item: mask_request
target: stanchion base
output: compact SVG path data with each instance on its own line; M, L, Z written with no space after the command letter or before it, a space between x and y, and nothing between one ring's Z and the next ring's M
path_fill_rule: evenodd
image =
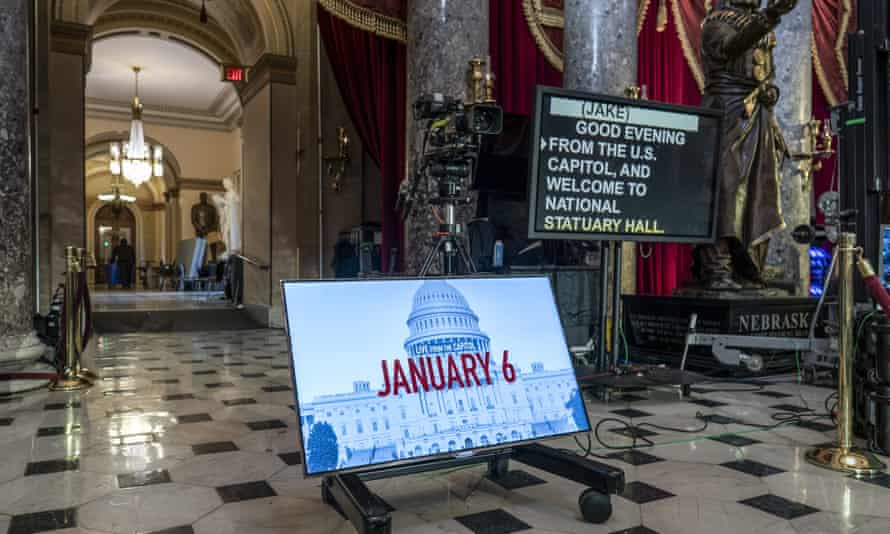
M89 370L90 369L81 368L78 373L78 376L86 380L91 382L95 382L99 378L97 374Z
M867 451L859 449L848 449L835 446L829 447L817 447L806 452L806 460L813 465L832 470L851 474L858 478L869 478L881 475L886 467L875 455Z
M76 391L85 389L92 387L93 383L86 379L80 376L75 376L67 378L63 377L58 378L51 383L49 387L50 391Z

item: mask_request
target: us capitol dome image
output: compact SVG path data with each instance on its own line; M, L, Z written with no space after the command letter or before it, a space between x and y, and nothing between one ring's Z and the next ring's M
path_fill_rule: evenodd
M517 366L517 379L509 384L500 373L501 353L493 354L490 367L491 385L481 378L482 385L476 387L423 391L413 394L401 392L395 397L379 397L368 381L355 381L351 392L318 396L310 403L301 405L301 426L305 440L316 423L328 423L336 435L338 468L342 468L486 446L574 431L578 429L572 414L579 402L572 369L546 370L542 363L532 363L530 370ZM414 359L491 351L490 337L480 329L480 320L462 293L444 280L425 281L415 293L411 312L406 321L409 334L404 343L406 354ZM307 461L311 462L312 450L307 450Z

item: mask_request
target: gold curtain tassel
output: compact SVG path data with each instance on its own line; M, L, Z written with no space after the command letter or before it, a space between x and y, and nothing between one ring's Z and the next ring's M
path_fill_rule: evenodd
M665 31L668 21L668 16L666 4L666 0L660 0L657 15L657 19L656 28L657 32L661 33Z

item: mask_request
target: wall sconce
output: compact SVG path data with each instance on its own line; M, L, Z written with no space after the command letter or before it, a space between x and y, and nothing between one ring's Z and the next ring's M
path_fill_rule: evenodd
M792 154L792 159L798 164L798 168L802 175L802 188L806 189L810 184L813 172L821 170L823 166L823 161L829 158L834 154L832 133L829 120L822 121L813 119L803 126L803 135L801 141L801 152Z
M349 147L349 140L344 127L337 127L337 138L338 146L337 155L324 158L328 177L331 181L333 190L337 193L341 191L343 179L350 164L350 159L348 151Z

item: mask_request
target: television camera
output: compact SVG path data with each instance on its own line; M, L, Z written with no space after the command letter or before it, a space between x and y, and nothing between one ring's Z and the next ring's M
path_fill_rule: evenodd
M438 229L434 236L436 243L423 263L418 275L423 276L429 272L435 259L442 253L442 274L455 274L458 256L463 262L466 272L475 272L475 267L465 246L459 238L462 231L457 212L459 206L470 204L469 183L476 170L483 137L500 135L503 127L503 110L488 97L479 98L470 103L436 93L420 96L413 105L414 120L424 124L422 148L415 162L415 173L402 183L396 208L400 210L404 219L429 205L438 221ZM484 91L489 94L491 86L487 84Z

